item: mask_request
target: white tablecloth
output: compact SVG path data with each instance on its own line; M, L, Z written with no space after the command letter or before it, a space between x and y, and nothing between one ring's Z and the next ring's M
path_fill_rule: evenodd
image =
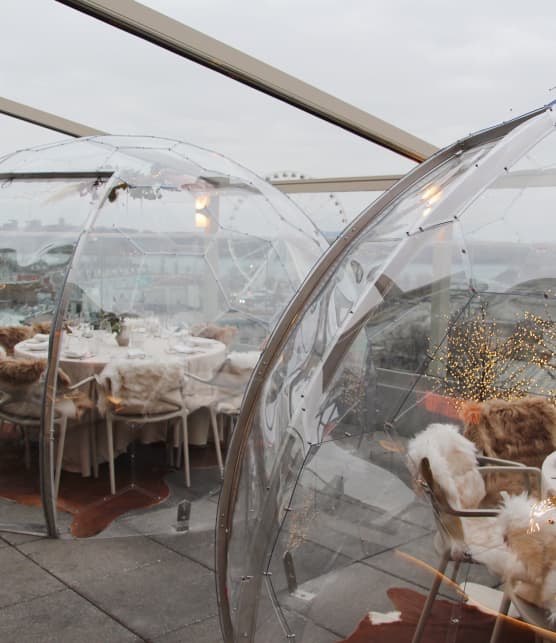
M207 338L187 337L172 340L172 348L167 338L145 336L142 346L123 347L118 345L114 337L102 331L95 331L90 339L64 337L59 365L75 384L91 375L100 373L106 364L115 359L141 359L137 355L139 351L147 358L165 358L178 359L183 362L184 373L191 373L203 379L210 379L220 367L226 358L226 346L221 342ZM85 476L90 475L89 425L77 425L67 432L62 468L72 471L79 471ZM188 428L190 444L205 445L208 437L208 415L198 411L191 416ZM47 347L37 345L28 340L14 346L14 356L18 358L34 359L38 358L47 359ZM207 397L207 387L186 377L186 388L193 401L210 402L210 389ZM165 439L165 425L145 425L141 432L141 440L148 443ZM114 439L116 453L125 451L130 441L129 429L117 425ZM102 426L97 427L97 461L102 462L107 460L106 437ZM85 354L80 358L67 357L70 349Z

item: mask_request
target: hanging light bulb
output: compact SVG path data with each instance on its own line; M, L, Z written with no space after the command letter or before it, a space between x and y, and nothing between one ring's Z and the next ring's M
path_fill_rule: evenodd
M195 227L200 228L208 228L209 226L209 217L202 212L197 210L195 213Z
M200 194L196 196L195 201L195 207L196 211L200 211L203 210L209 205L210 201L210 196L207 194Z
M207 193L198 194L195 198L195 227L205 229L209 227L210 221L208 216L203 211L206 209L210 202L210 197Z

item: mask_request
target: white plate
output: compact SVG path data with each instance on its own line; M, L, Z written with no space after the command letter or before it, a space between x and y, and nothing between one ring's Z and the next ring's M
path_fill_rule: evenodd
M139 349L134 349L132 348L127 351L127 357L130 359L143 359L146 357L146 353L143 351Z
M42 343L25 343L24 348L26 349L24 350L37 351L47 351L48 349L48 342L44 342Z
M186 354L190 354L202 352L197 348L183 344L176 344L175 346L171 348L171 352Z
M70 359L81 359L85 357L89 357L90 356L86 351L80 352L82 351L75 351L67 350L63 352L63 357Z

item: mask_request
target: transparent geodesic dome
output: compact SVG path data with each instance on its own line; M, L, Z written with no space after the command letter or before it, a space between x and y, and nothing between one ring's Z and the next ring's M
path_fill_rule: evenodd
M131 442L162 443L166 454L157 465L168 473L188 463L184 443L201 446L227 440L224 421L236 417L245 385L275 322L313 263L328 245L311 221L283 194L249 171L219 154L177 141L150 137L97 136L20 151L0 159L0 274L0 342L9 356L1 363L3 447L9 451L0 497L18 502L0 507L0 521L41 532L39 481L49 534L59 529L75 534L75 516L85 506L101 506L125 489L138 487L133 468L119 466L118 453L126 456ZM146 494L154 505L172 497L171 520L151 523L148 530L167 530L176 519L176 504L196 481L176 479L174 485L150 486ZM101 479L107 463L111 464L110 480L74 499L82 478ZM25 458L16 452L24 442Z
M219 508L217 566L222 626L226 641L368 641L489 639L502 598L502 582L521 620L548 628L555 595L547 568L530 570L552 552L554 443L556 243L556 144L554 111L549 107L461 140L425 161L363 212L321 258L276 327L248 388L231 447ZM511 619L500 618L501 641L517 640Z

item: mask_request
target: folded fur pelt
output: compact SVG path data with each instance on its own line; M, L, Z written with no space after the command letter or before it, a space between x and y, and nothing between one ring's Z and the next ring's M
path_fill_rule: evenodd
M407 452L409 467L415 477L418 473L422 460L427 458L435 481L442 489L448 501L455 509L476 508L485 496L485 487L483 479L477 467L477 449L475 445L461 434L456 425L433 423L409 441Z
M510 583L517 594L529 602L539 605L547 610L549 619L553 624L556 619L556 505L552 499L536 502L524 494L509 497L506 493L498 521L510 553L504 576L505 580Z
M489 400L482 403L468 403L462 407L462 416L465 423L464 433L486 456L506 459L519 462L527 465L540 467L545 457L556 449L556 407L544 397L529 396L509 401L498 399Z
M13 353L14 346L20 342L30 338L38 333L49 334L51 329L51 322L38 322L28 326L24 325L16 326L0 326L0 344L8 355L14 354Z
M16 359L9 356L4 359L0 360L0 381L4 384L20 385L32 383L40 379L46 369L47 361L43 359ZM58 385L64 387L71 385L71 381L66 373L58 368Z
M233 351L229 353L227 360L229 372L239 374L243 371L247 370L252 371L256 365L261 354L261 351L246 351L242 352L238 351Z
M46 359L18 359L7 357L0 360L0 390L9 396L9 400L1 407L6 411L13 414L28 417L40 417L42 405L42 399L44 387L44 375L47 365ZM88 395L82 390L69 391L68 388L71 384L71 380L62 369L58 369L57 374L56 408L60 413L69 417L80 418L86 409L92 408L92 403Z
M133 360L121 359L110 362L103 370L99 377L99 382L101 386L101 393L99 397L99 409L104 415L107 407L107 397L109 394L111 401L123 406L137 407L145 409L166 394L181 388L184 382L183 365L177 360L169 360L163 361L151 359Z
M478 470L476 446L462 435L456 425L435 423L430 425L409 441L407 455L409 468L415 480L420 475L423 459L427 459L432 477L431 483L434 496L438 499L443 497L455 509L470 509L479 507L485 496L486 490L482 475ZM444 528L449 533L452 556L456 558L469 551L474 559L483 563L495 574L503 573L507 555L500 528L495 518L485 517L466 520L446 513L442 517Z

